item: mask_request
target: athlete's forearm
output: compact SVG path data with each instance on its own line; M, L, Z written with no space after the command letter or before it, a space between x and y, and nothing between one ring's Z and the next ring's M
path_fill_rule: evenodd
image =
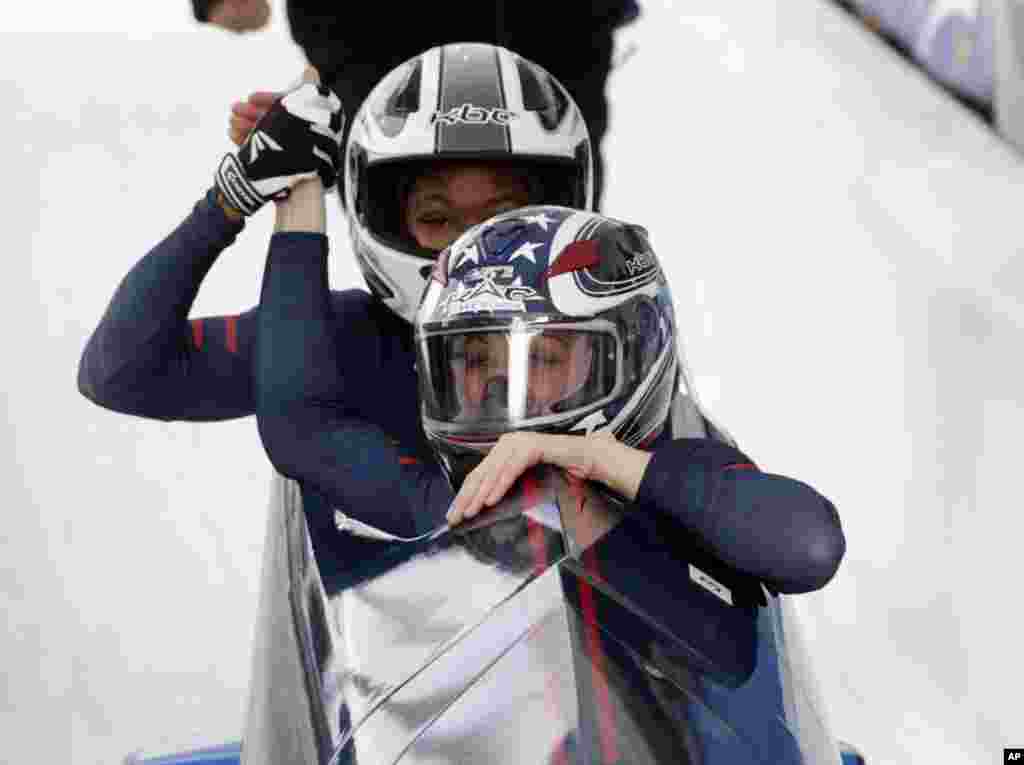
M531 436L532 442L537 444L540 451L539 462L554 465L586 479L598 481L628 501L634 500L651 456L649 452L625 445L613 438L600 435L558 435L539 434Z
M830 502L812 488L794 479L760 472L740 451L709 439L679 439L655 450L637 494L637 510L651 510L672 516L696 533L721 560L772 585L778 592L795 593L819 589L832 578L845 552L845 541L836 510Z
M592 478L602 483L624 498L631 501L635 499L651 456L650 452L628 446L614 439L590 436L585 439L593 464Z
M327 268L328 241L324 233L323 185L317 180L301 184L294 189L290 198L277 204L275 226L265 267L260 299L261 310L257 333L257 365L255 369L258 413L269 415L310 402L343 400L344 395L339 353L336 343L336 319L332 310Z
M288 198L276 204L275 221L275 232L288 233L325 233L326 216L323 186L319 178L297 184Z
M414 536L422 524L439 523L453 496L437 464L413 444L396 445L395 432L417 433L414 384L396 387L397 374L410 374L411 363L381 350L380 328L371 309L372 301L365 292L353 291L331 295L327 279L327 239L321 234L298 231L274 233L264 274L256 352L257 417L261 439L270 460L280 473L313 486L338 508L364 522L399 536Z
M344 400L344 388L336 339L336 321L332 308L327 276L328 240L322 233L300 232L277 232L272 237L261 289L255 372L258 414L267 415L308 402Z
M284 475L309 485L325 496L333 509L339 509L360 521L400 537L416 536L441 524L453 497L447 481L434 461L426 455L412 453L398 444L381 428L361 418L347 415L337 407L328 405L320 408L308 407L258 416L259 430L266 451L276 469Z
M225 317L223 323L189 325L188 315L201 283L218 255L234 241L243 223L231 220L217 203L212 192L197 204L189 217L135 265L120 284L100 322L87 343L80 362L78 378L79 391L96 403L118 411L164 419L213 419L237 416L253 409L247 371L237 380L235 365L241 346L239 336L244 334L237 317ZM203 375L228 392L231 405L221 412L210 400L223 401L222 393L212 394ZM205 350L218 357L205 366L196 356ZM191 391L184 385L172 385L190 377ZM222 345L215 342L215 335L224 335Z

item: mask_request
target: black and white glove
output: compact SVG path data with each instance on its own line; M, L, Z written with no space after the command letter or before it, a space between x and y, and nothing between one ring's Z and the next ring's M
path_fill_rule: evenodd
M325 86L306 83L277 100L257 123L236 154L226 154L215 173L216 186L230 205L246 215L251 215L268 201L286 199L296 185L305 180L319 176L326 190L336 182L344 115L340 99Z

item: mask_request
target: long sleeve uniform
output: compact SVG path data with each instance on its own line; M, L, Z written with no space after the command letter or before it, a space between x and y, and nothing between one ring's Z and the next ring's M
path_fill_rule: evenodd
M327 239L318 234L275 234L265 272L259 317L257 379L259 427L266 451L279 471L302 482L326 516L334 508L399 536L414 536L440 523L454 495L430 453L420 425L415 359L410 328L367 294L353 291L333 300L327 284ZM846 548L835 507L811 487L792 479L760 472L741 451L711 439L663 439L655 442L632 512L661 514L682 523L724 562L764 580L779 592L803 592L823 586L833 574ZM328 523L325 518L310 518L313 527Z
M115 411L154 419L203 421L228 419L255 414L251 357L256 315L252 309L240 315L202 318L189 321L188 315L202 282L218 255L234 241L243 224L231 222L214 202L212 190L194 206L190 215L137 263L120 283L107 309L83 351L78 372L79 391L95 403Z
M212 188L194 207L190 214L130 270L116 291L82 352L77 377L79 391L92 402L117 412L167 421L219 421L256 414L254 362L256 330L260 311L258 306L239 314L188 319L202 282L219 255L234 242L243 225L229 220L216 202ZM366 293L355 290L329 295L337 315L347 314L346 303L353 301L361 307L366 303Z

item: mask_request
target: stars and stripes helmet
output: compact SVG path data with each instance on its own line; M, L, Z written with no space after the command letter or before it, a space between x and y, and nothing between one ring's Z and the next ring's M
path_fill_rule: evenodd
M592 209L593 182L590 138L581 112L564 87L543 68L502 47L479 43L462 43L434 47L393 70L373 90L355 115L345 153L345 212L349 221L352 247L369 286L394 312L411 322L437 253L420 247L405 230L401 207L411 177L431 163L461 160L503 162L528 171L531 202Z
M504 433L517 430L578 434L609 431L627 445L644 446L665 428L679 377L673 304L668 285L644 228L590 212L555 206L534 206L504 213L468 230L438 257L414 323L423 429L455 486Z

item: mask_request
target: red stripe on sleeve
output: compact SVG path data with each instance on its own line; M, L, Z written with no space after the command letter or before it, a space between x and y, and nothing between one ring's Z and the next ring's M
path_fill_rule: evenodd
M233 354L238 354L237 322L238 316L229 316L225 318L225 344L229 352Z
M409 465L420 464L420 460L414 457L400 456L399 459L399 465Z
M201 319L195 319L190 321L193 345L197 350L201 350L203 345L204 333L203 323Z
M727 465L721 469L724 470L757 470L757 468L754 464L750 463L736 463L734 464Z

